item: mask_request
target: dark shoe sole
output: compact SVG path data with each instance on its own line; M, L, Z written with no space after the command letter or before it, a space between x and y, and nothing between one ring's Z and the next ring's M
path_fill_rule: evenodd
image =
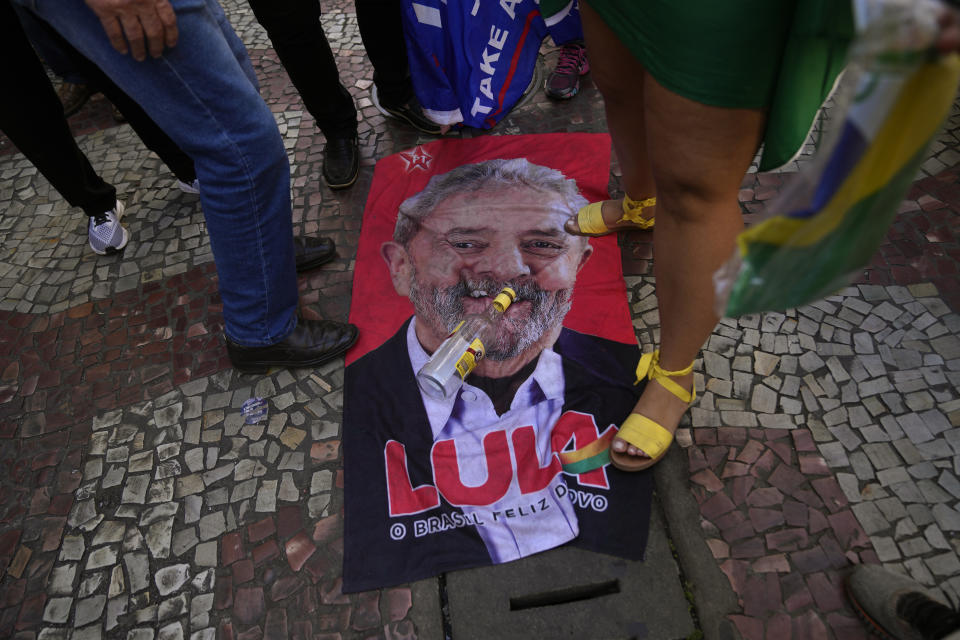
M577 87L572 90L565 92L552 92L548 89L544 89L547 97L555 100L567 100L572 98L576 96L579 92L579 87Z
M405 122L419 131L425 134L439 136L443 133L440 125L435 125L435 127L428 128L420 124L403 112L394 110L388 107L382 107L391 117Z
M296 271L298 274L310 271L330 262L336 258L336 251L334 251L329 254L309 261L299 262L296 265Z
M329 180L325 175L324 180L328 187L332 190L338 190L345 189L353 185L356 181L358 177L359 169L352 177L349 182L338 183L334 183Z
M118 249L114 247L109 247L102 251L98 251L91 249L95 255L104 256L110 256L119 254L124 252L125 246Z
M427 119L425 115L420 116L426 125L419 123L403 112L385 106L380 102L376 84L371 89L371 100L375 108L385 116L394 118L403 121L421 132L429 135L442 136L443 134L442 125L435 123Z
M335 182L328 177L325 172L322 174L325 182L331 190L339 190L347 188L353 185L356 181L359 175L359 148L357 151L357 162L353 168L352 174L347 182Z
M270 367L301 368L318 366L338 357L342 355L355 344L359 336L359 331L354 327L354 333L351 341L345 345L320 357L315 358L311 360L294 363L277 360L238 364L232 362L233 367L241 373L262 374L268 373Z

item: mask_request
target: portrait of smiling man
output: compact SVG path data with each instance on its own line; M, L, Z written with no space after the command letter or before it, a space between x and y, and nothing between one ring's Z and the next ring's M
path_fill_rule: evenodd
M474 373L474 378L513 378L557 340L564 316L570 308L576 276L594 251L585 238L566 234L562 226L570 209L584 201L575 184L557 171L529 163L522 158L467 165L432 180L426 190L402 203L393 240L380 249L389 267L395 291L410 298L416 311L413 327L418 343L431 354L467 314L482 312L505 285L517 291L517 297L506 313L496 340ZM502 392L491 398L501 414L510 407L510 393Z
M640 387L633 386L637 347L574 331L562 325L573 301L577 277L594 252L588 238L567 234L563 223L586 202L573 180L556 170L515 157L464 165L432 178L424 189L401 203L392 239L379 247L395 292L409 299L415 312L389 340L347 366L344 430L346 501L363 493L364 510L348 508L345 541L344 590L358 590L421 578L451 569L513 560L576 540L601 551L607 543L619 544L624 534L599 526L585 536L585 520L621 519L629 525L640 514L628 506L649 484L642 476L623 474L603 463L603 452L619 421L629 413ZM517 292L483 358L453 397L436 400L419 391L414 375L466 315L483 311L505 285ZM645 522L635 530L645 537Z

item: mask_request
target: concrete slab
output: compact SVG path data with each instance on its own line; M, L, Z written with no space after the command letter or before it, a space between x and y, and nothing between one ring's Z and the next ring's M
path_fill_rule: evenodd
M409 613L409 617L416 627L418 640L446 640L443 624L443 616L441 606L440 578L430 578L410 584L413 605Z
M638 562L568 547L553 550L507 564L451 573L446 576L451 634L456 640L501 640L541 638L644 639L665 640L688 637L696 628L680 583L678 568L667 540L666 531L658 506L654 505L646 562Z

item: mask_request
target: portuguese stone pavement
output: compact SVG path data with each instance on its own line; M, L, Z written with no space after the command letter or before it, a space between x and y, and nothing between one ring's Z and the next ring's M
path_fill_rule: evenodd
M112 121L110 104L97 95L69 122L93 165L125 200L132 241L121 256L96 256L86 247L85 216L70 208L4 137L0 142L0 638L210 639L215 638L392 639L433 637L414 622L421 603L410 585L347 596L340 591L343 503L340 444L343 361L312 370L274 371L265 376L237 375L225 357L215 272L198 199L173 187L174 177L126 126ZM960 109L954 109L876 258L854 284L825 300L798 309L724 320L707 342L696 366L701 396L678 434L680 469L699 509L695 535L706 555L678 555L696 611L714 596L697 578L715 572L732 605L722 612L728 630L745 638L866 638L843 597L840 577L852 563L880 562L960 601L960 225ZM361 213L376 159L428 140L414 130L380 115L369 99L372 71L364 55L350 1L329 2L323 20L343 78L360 108L361 177L353 188L333 194L320 179L323 141L245 3L229 0L223 6L250 53L291 157L295 231L335 237L339 259L299 281L304 315L346 319ZM602 101L587 75L580 95L565 103L550 102L537 87L490 134L605 130ZM658 322L649 234L621 236L627 285L640 345L657 344ZM746 175L740 195L746 221L752 221L802 163L804 157L778 173ZM268 400L268 415L260 423L246 424L240 406L254 395ZM558 54L545 44L537 82ZM447 135L465 137L488 134L464 129ZM611 190L619 189L618 168L612 167Z

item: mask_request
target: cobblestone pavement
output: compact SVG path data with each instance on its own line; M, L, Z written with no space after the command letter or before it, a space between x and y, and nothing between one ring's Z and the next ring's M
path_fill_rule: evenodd
M95 256L86 248L85 217L65 203L6 140L0 137L0 625L0 638L312 638L317 640L422 637L413 621L418 605L409 586L346 596L340 592L342 485L339 450L343 371L340 361L315 369L248 377L232 371L225 356L215 274L198 199L173 188L174 177L125 125L117 125L104 98L96 97L70 120L81 146L126 203L131 244L121 256ZM702 538L740 603L728 616L744 638L854 638L866 636L844 601L839 579L850 562L880 562L960 600L960 214L960 110L955 109L875 260L852 286L825 300L799 309L725 320L709 339L695 368L702 395L678 434L699 511ZM224 7L249 50L291 157L295 224L298 233L333 235L339 259L299 282L304 315L346 319L360 219L376 159L424 141L415 130L384 118L369 101L371 77L349 0L330 2L323 20L343 76L361 111L362 172L357 184L347 192L329 192L320 178L323 141L245 3L228 0ZM581 95L566 103L550 102L536 89L491 134L604 130L602 102L587 75ZM658 324L649 234L621 236L629 295L641 345L657 344ZM749 222L805 159L777 173L746 175L740 197ZM269 399L269 417L261 424L244 424L240 405L253 395ZM618 190L618 167L612 167L611 188ZM543 66L557 55L545 45ZM487 135L467 130L451 136Z

